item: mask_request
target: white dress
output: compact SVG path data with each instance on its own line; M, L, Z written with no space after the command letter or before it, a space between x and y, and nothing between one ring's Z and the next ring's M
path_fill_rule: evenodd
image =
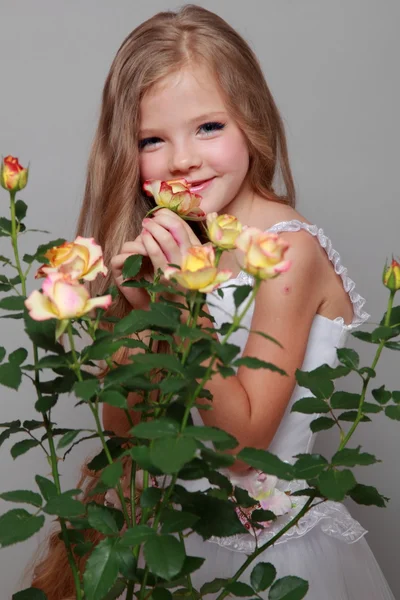
M248 583L251 571L257 562L271 562L277 570L277 577L296 575L309 581L307 600L395 600L393 595L373 554L364 537L367 532L349 513L343 504L329 501L313 508L273 546L257 557L239 580ZM365 300L354 291L355 284L347 275L347 270L342 266L338 252L333 249L331 242L317 226L295 220L276 224L269 231L276 232L305 230L316 237L331 261L335 270L341 277L354 307L354 317L351 325L346 325L341 317L332 320L315 314L310 333L302 370L310 371L325 363L335 367L337 363L336 348L344 346L350 332L367 320L370 316L362 310ZM213 537L206 542L194 532L185 539L187 555L206 557L201 569L192 574L193 585L198 591L203 583L218 577L231 577L245 561L246 557L255 547L253 534L241 534L225 538ZM302 397L311 395L309 391L296 385L285 414L268 450L287 462L293 462L296 454L312 452L315 436L310 429L310 422L318 416L290 412L293 403ZM216 320L217 326L227 321L227 313L231 315L235 312L232 295L234 288L226 288L223 300L215 292L207 298L210 311ZM270 528L263 531L259 538L259 545L272 538L293 515L280 516ZM178 481L190 491L209 488L209 480L201 479L193 481ZM303 489L308 486L302 481L279 481L277 487L283 491ZM244 349L249 334L241 328L230 340ZM252 278L242 272L234 282L251 283ZM202 419L195 408L192 414L195 424L202 425ZM244 324L249 327L252 319L252 310L248 311ZM260 596L268 598L268 590Z

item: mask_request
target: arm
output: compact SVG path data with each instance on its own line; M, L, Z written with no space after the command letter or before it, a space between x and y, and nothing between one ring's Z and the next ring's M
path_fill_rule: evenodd
M282 348L254 333L250 334L242 356L256 356L263 360L274 364L286 371L287 377L264 369L255 371L242 366L238 370L237 375L226 379L218 374L214 375L207 387L213 395L212 410L200 411L205 425L220 427L235 436L240 445L231 452L237 453L241 448L248 446L265 449L269 446L278 428L296 384L295 375L296 369L301 367L304 358L311 326L321 300L321 262L314 241L307 232L282 233L290 244L286 257L293 261L289 271L272 280L264 281L256 299L251 329L263 331L274 337L282 344ZM234 466L234 470L243 470L243 464L238 461ZM212 327L211 321L204 320L204 327ZM209 405L209 401L201 399L200 403Z

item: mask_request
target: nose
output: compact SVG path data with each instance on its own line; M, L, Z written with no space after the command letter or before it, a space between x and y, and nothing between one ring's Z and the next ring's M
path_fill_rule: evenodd
M172 148L169 159L169 171L173 177L199 169L203 163L197 147L188 143L185 143L178 147L176 146Z

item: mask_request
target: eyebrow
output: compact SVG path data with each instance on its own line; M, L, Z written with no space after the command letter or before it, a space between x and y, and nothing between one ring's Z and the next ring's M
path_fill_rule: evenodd
M215 111L213 112L209 112L202 115L197 116L191 119L186 124L191 125L196 122L202 122L220 117L222 116L227 117L227 113L223 111ZM139 137L150 136L154 134L154 132L160 132L160 127L159 129L153 128L144 128L139 131Z

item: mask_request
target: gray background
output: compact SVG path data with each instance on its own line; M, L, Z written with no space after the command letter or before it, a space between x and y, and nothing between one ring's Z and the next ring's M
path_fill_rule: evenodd
M398 184L400 128L398 114L400 103L399 68L400 43L398 34L399 4L397 0L265 0L241 2L215 1L198 3L222 15L248 39L260 59L269 84L286 123L290 154L299 197L298 209L322 228L332 239L359 290L368 300L366 308L372 314L371 325L380 319L387 293L379 281L386 257L398 252L398 226L400 218ZM97 118L103 83L114 55L124 37L143 20L158 11L179 6L172 0L150 0L140 4L131 0L94 0L62 2L58 0L12 1L0 0L0 87L1 155L16 154L24 164L31 162L30 186L21 195L29 205L29 226L51 230L52 237L42 234L26 234L21 249L31 252L37 244L59 237L72 238L83 190L85 166ZM387 510L351 505L352 514L369 530L367 538L396 596L400 597L398 565L400 527L399 510L399 424L380 416L359 429L353 441L379 457L384 463L359 470L359 481L374 485L392 500ZM8 451L11 443L4 443L0 464L0 490L35 488L34 473L49 474L49 466L36 449L12 462ZM0 551L1 598L7 599L22 586L21 578L26 564L45 535L43 530L35 539ZM35 418L33 390L26 379L18 393L1 387L1 422L23 417ZM74 398L65 396L59 403L53 418L64 426L93 426L85 409L73 409ZM61 466L63 489L75 487L80 462L97 447L89 444L79 446ZM386 382L389 389L398 389L398 353L385 351L379 373L379 385ZM0 321L1 341L10 351L27 343L17 321ZM328 455L337 442L333 434L321 434L316 449ZM352 339L349 343L361 351L363 364L371 364L373 349ZM7 194L1 193L1 215L7 215ZM358 381L349 379L345 389L358 391ZM0 500L0 515L13 506ZM9 253L1 237L0 254Z

